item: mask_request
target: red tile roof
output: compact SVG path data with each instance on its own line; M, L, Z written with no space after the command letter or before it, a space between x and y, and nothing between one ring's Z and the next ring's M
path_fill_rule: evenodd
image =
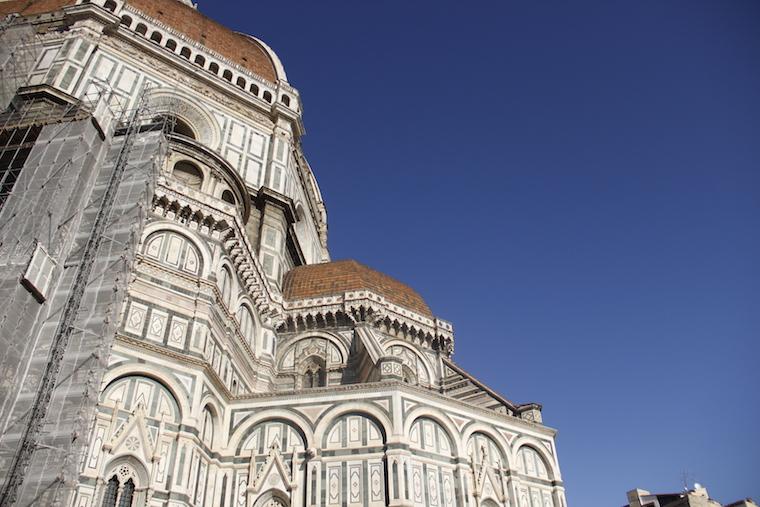
M176 30L191 39L222 55L231 61L272 82L277 82L277 74L275 66L266 49L253 39L230 29L205 16L197 10L176 0L126 0L130 6ZM27 16L56 11L75 4L75 0L11 0L0 2L0 14L18 13Z
M412 288L387 275L366 266L354 260L343 260L327 263L299 266L288 272L284 278L283 287L283 294L286 300L292 300L312 298L342 294L346 292L361 290L370 290L384 297L393 304L432 318L432 313L422 297Z

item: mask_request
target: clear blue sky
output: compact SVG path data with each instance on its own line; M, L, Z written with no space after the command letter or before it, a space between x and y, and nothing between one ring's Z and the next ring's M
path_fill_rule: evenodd
M760 261L760 1L674 1L522 2L382 1L241 2L200 0L200 10L232 27L261 37L277 51L305 103L306 150L327 201L332 257L357 259L417 287L438 316L455 323L457 362L516 402L538 401L544 405L544 423L557 428L560 461L571 507L622 506L627 490L637 487L663 492L679 490L683 477L706 484L712 496L725 503L747 496L760 500Z

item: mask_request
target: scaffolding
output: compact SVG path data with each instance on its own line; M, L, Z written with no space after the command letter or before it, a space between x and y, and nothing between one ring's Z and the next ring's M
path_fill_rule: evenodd
M42 41L30 23L24 21L17 15L10 15L4 19L0 21L0 110L6 109L16 94L16 90L26 85L36 62L42 50Z
M83 452L82 444L62 446L46 442L44 429L52 398L69 396L75 405L53 404L76 414L75 423L69 429L69 443L89 433L100 382L115 331L118 309L125 293L133 256L152 196L153 186L166 153L167 143L165 133L173 129L173 114L165 102L158 109L151 99L152 90L144 89L133 109L125 109L124 99L113 93L107 83L95 83L88 94L76 102L63 103L47 98L51 90L46 86L21 88L9 108L0 115L0 233L0 265L28 259L33 245L43 245L59 263L75 258L76 271L67 281L63 273L60 286L67 289L64 296L50 302L56 306L52 312L58 322L51 336L48 359L31 404L24 412L4 421L0 429L0 457L10 461L0 495L0 505L15 504L35 454L43 450L59 455L57 473L47 475L49 483L36 489L35 502L48 494L58 499L63 483L75 481ZM40 209L41 197L63 187L65 169L81 163L94 154L75 150L84 141L81 126L93 117L104 141L108 143L105 157L92 163L96 173L93 195L88 204L67 216L54 213L57 202L53 199ZM81 349L87 335L97 345L88 357L71 362L70 341ZM65 144L51 157L50 151L34 147L52 140L75 140ZM24 171L31 166L46 166L46 178L24 178ZM87 239L79 246L74 239L77 231L87 230ZM20 437L9 442L3 439L10 429ZM72 384L73 377L86 380L79 384ZM0 320L5 321L8 314L0 313ZM47 221L47 227L40 227L40 221ZM30 238L30 231L37 231L37 236ZM129 233L115 233L129 228Z

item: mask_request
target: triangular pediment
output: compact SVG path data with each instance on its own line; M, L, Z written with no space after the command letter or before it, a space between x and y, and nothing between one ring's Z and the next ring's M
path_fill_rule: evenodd
M290 473L279 450L279 445L276 441L270 449L269 453L265 462L260 466L258 470L250 470L250 476L253 477L248 488L248 492L255 495L270 489L278 489L284 493L289 493L295 486ZM255 465L251 460L251 469Z
M118 430L104 447L113 454L131 454L142 457L148 463L152 461L153 457L154 445L147 428L143 406L141 404L124 424Z
M492 470L489 470L483 475L479 491L481 499L492 498L502 502L503 498L502 492L494 473Z

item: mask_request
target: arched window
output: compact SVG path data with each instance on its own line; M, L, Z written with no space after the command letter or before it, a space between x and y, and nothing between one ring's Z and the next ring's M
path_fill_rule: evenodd
M151 235L146 239L143 250L143 254L147 257L151 258L177 269L196 275L200 275L202 267L200 254L198 250L186 237L176 233L167 231L161 231Z
M115 507L119 486L119 482L118 477L115 475L109 479L105 493L104 493L102 505L104 507Z
M177 47L177 42L172 39L168 39L166 43L166 48L172 51L175 51Z
M221 199L224 201L230 204L235 205L236 203L233 193L229 190L225 190L222 192Z
M258 96L259 92L260 91L258 86L257 85L252 83L250 86L249 91L253 94L257 96Z
M219 70L219 66L217 63L213 62L209 64L209 71L214 74L218 74Z
M135 29L135 32L141 35L145 35L147 32L147 27L145 24L141 23L139 23Z
M159 32L155 31L151 34L150 39L150 40L158 44L160 44L162 40L162 36Z
M245 89L246 85L246 80L242 77L238 77L236 81L237 86L238 86L243 89Z
M172 175L183 184L193 189L200 190L203 182L203 173L197 165L187 161L179 161L174 166Z
M303 371L302 376L302 387L305 388L322 387L326 386L326 371L324 359L318 356L311 356L303 362L301 369Z
M290 105L290 97L287 95L282 95L281 100L281 101L285 106L289 107Z
M272 96L271 92L267 91L264 91L263 95L263 99L267 102L271 103L272 101Z
M222 297L224 303L229 306L231 298L232 284L232 275L229 269L225 266L223 266L220 275L219 286Z
M191 50L187 47L183 47L180 52L180 55L185 58L188 59L190 59L191 55Z
M211 448L213 444L214 430L214 423L213 416L207 405L203 411L203 417L201 431L200 433L201 437L201 441L210 448Z
M112 0L107 0L104 4L104 8L112 12L116 11L117 6L116 2Z
M187 137L191 139L197 139L194 129L188 123L181 119L175 116L168 116L166 121L168 126L170 127L170 133L180 135Z
M230 81L231 83L232 79L232 72L229 70L225 70L223 73L222 77L226 80Z
M202 55L198 54L195 58L194 63L202 67L206 66L205 65L205 59Z
M123 15L121 18L121 24L125 26L130 27L133 21L131 17L127 15Z
M254 347L255 341L255 328L253 316L247 305L241 305L238 310L238 316L241 333L247 342L252 347Z
M107 488L104 494L102 505L104 507L132 507L135 499L135 486L134 479L131 477L122 483L119 478L118 474L114 474L109 480L107 484Z
M119 502L119 507L132 507L135 488L134 480L130 478L124 485Z

